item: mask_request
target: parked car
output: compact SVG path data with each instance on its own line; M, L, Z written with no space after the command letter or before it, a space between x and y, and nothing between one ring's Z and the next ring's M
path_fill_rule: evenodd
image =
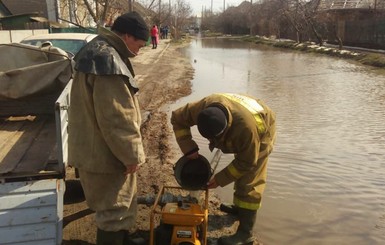
M96 34L86 33L51 33L49 34L44 34L34 35L24 38L20 43L41 47L45 45L51 45L59 48L65 51L72 57L87 43L97 36Z

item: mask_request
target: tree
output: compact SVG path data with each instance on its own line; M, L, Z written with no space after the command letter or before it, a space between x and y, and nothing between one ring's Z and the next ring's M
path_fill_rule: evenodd
M73 24L87 27L99 25L104 26L111 20L111 16L115 16L128 8L127 3L123 4L122 0L59 0L59 7L60 19Z
M185 0L173 0L173 5L171 4L171 0L140 0L141 5L143 5L149 12L150 25L155 24L159 26L166 25L170 27L171 33L175 39L180 39L182 31L188 24L192 14L192 9L190 4Z
M130 3L133 10L137 11L142 14L150 26L154 23L158 25L165 24L170 26L173 32L175 38L179 38L181 32L188 24L192 13L192 9L189 3L184 0L176 0L174 6L171 6L171 1L163 0L140 0L136 1L132 0L59 0L59 7L60 19L73 24L87 27L101 25L99 26L111 25L116 18L116 17L125 12L129 11Z
M181 31L185 29L188 22L189 16L190 18L192 14L192 10L190 5L183 0L177 0L175 5L174 8L174 21L173 26L172 24L174 38L179 39L181 36Z

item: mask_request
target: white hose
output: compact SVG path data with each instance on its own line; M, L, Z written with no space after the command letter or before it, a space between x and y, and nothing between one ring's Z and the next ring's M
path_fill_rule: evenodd
M212 177L211 177L212 179L214 175L217 167L219 163L220 159L222 155L222 151L219 149L217 149L210 163L210 166L213 167L212 170ZM213 166L214 164L214 168Z

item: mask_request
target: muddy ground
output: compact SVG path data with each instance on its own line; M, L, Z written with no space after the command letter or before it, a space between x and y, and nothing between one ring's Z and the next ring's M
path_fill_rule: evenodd
M178 186L173 174L173 165L181 155L179 149L175 147L175 141L169 123L169 117L166 111L159 109L164 105L172 103L178 99L191 93L191 81L194 75L194 71L189 60L184 57L178 50L189 43L172 43L168 40L161 40L157 49L153 49L149 46L143 48L138 56L132 59L140 91L139 96L143 113L143 119L142 134L147 157L146 163L139 168L138 175L138 196L155 196L162 185ZM96 228L94 221L94 213L89 210L82 194L79 181L74 175L74 169L68 168L67 174L64 211L63 232L63 245L86 244L95 244ZM236 227L237 223L233 217L219 211L220 199L210 190L209 195L208 244L216 244L216 239L221 236L232 233ZM149 241L151 205L138 204L137 233Z

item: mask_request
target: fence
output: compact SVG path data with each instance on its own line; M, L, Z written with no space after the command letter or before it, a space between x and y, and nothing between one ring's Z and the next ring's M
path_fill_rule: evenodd
M47 29L35 29L33 30L0 30L0 44L14 43L18 43L19 42L26 37L31 36L29 35L44 34L49 33L49 30Z
M50 28L52 29L46 28L48 29L40 29L18 30L0 30L0 44L13 43L17 43L19 42L26 37L30 36L31 35L43 34L52 33L96 33L96 28Z

